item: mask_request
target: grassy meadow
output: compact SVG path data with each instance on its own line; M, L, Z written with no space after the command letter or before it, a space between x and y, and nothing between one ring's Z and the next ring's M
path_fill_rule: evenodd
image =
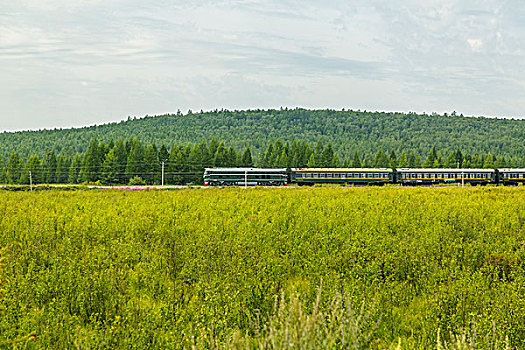
M94 190L76 191L0 192L0 348L229 348L250 349L269 348L338 349L520 348L525 340L525 188L400 188L396 187L370 188L316 187L312 188L241 188L132 191Z

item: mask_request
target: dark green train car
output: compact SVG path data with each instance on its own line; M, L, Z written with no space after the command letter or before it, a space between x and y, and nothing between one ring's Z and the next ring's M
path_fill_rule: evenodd
M204 174L204 186L252 186L272 186L287 185L288 181L288 176L286 168L214 168L206 168Z
M328 184L348 184L371 185L382 185L393 182L394 178L394 172L392 169L384 168L302 168L293 168L291 171L291 182L299 185Z

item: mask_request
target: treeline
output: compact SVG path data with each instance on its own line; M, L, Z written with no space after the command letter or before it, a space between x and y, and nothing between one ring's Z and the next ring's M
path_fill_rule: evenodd
M94 138L109 144L111 140L137 138L146 144L166 145L199 143L203 140L210 142L214 137L241 152L249 146L254 157L259 158L269 145L279 139L284 143L302 139L314 147L319 139L325 144L331 143L334 152L340 156L352 155L357 151L363 158L366 153L370 161L374 161L375 154L380 147L389 154L393 149L399 158L402 152L419 154L424 161L433 145L446 157L458 149L473 156L477 151L480 157L489 153L509 157L522 157L525 153L525 120L464 117L456 114L434 115L407 113L370 112L346 110L323 110L285 109L236 111L220 110L202 113L189 112L150 117L132 118L121 122L83 128L46 130L9 133L0 133L0 157L7 159L13 149L22 157L27 158L34 154L45 155L50 148L58 154L72 156L85 153Z
M13 184L44 183L68 183L72 184L81 183L124 184L160 184L164 173L164 183L171 184L201 183L204 167L223 166L254 166L249 147L240 153L234 148L214 139L208 145L204 142L191 145L175 144L169 150L163 143L159 148L154 144L144 144L136 138L125 140L121 139L107 143L93 140L85 153L72 156L61 154L57 155L54 150L49 150L44 156L34 155L25 160L13 151L8 159L4 162L0 161L2 168L0 175L0 183Z
M164 175L164 184L173 184L202 183L203 170L207 167L249 167L253 166L297 168L306 167L342 167L367 168L374 167L387 168L391 167L432 168L490 168L525 167L525 157L521 158L478 153L468 154L458 150L451 152L445 156L434 147L425 157L411 151L402 151L398 156L394 150L385 153L380 147L373 157L367 153L361 154L357 151L345 157L337 155L331 143L325 144L319 139L314 145L304 141L283 142L279 139L265 147L258 160L253 158L250 146L240 150L214 138L208 143L204 142L189 144L176 143L169 148L163 143L159 148L155 143L145 144L136 138L120 139L108 142L92 140L86 152L72 156L49 150L43 155L34 154L26 159L13 150L6 160L0 159L0 184L67 183L135 184L161 184Z

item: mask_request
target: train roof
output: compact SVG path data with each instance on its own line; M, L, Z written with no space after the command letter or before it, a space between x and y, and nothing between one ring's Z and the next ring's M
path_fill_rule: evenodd
M403 172L426 173L493 173L496 171L493 169L478 169L444 168L397 168L396 170L399 172Z
M501 169L496 169L500 172L520 172L525 173L525 168L499 168Z
M252 172L256 171L263 172L285 172L288 170L285 168L266 168L234 167L218 167L216 168L205 168L206 172L210 171L215 172Z
M389 168L292 168L291 170L295 172L349 172L393 172L393 170Z

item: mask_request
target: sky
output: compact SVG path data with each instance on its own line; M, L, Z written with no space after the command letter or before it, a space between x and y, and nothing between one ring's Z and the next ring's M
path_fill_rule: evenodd
M525 2L521 0L330 0L323 1L260 0L154 0L0 0L0 131L77 127L122 120L128 117L203 110L296 107L432 113L461 113L465 115L523 118L525 102Z

